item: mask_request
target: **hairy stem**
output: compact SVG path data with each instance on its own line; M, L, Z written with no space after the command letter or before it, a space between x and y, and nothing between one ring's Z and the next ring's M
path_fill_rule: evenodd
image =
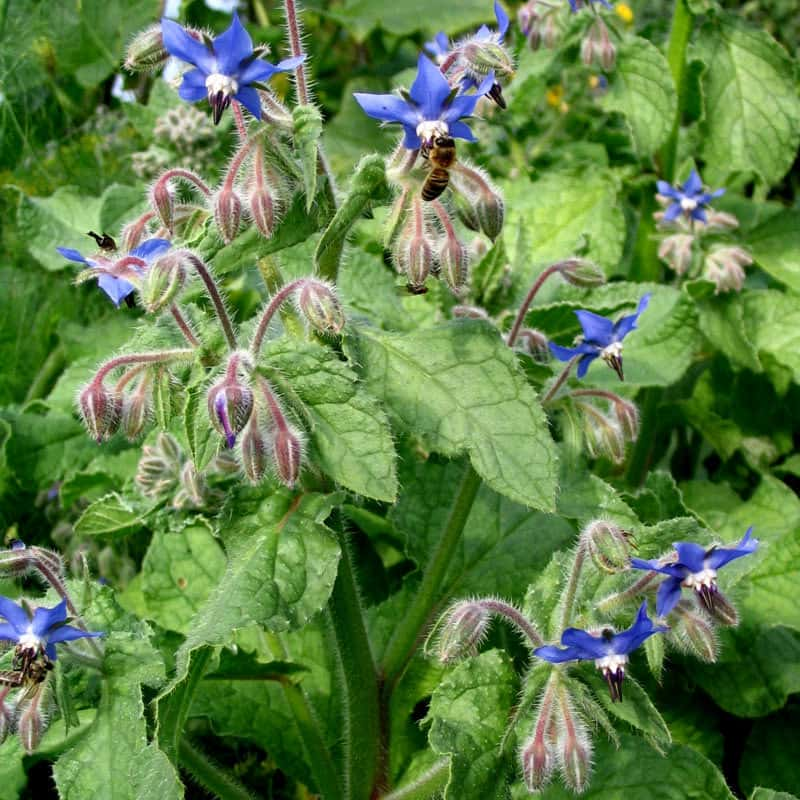
M305 55L302 47L300 23L297 14L297 5L295 0L284 0L287 30L292 57L297 57ZM301 63L295 69L297 97L299 104L306 105L310 103L310 95L305 76L305 64Z
M146 364L167 363L171 361L190 359L194 358L194 351L187 349L176 349L150 353L138 353L123 355L111 359L99 368L93 379L93 383L101 383L110 372L119 367L131 364Z
M245 142L247 139L247 128L241 108L241 106L238 101L233 101L232 106L233 114L238 134L241 142Z
M304 279L296 279L286 284L273 295L262 314L253 337L250 349L255 360L257 360L259 355L262 344L270 323L275 314L279 308L299 287L304 281Z
M175 168L169 170L160 176L158 180L158 184L165 183L174 178L181 178L191 183L207 197L211 197L211 190L203 180L189 170L179 168Z
M191 264L202 280L213 305L230 350L235 350L237 346L236 338L231 320L224 303L219 289L209 270L202 260L193 253L187 252L187 259Z
M180 765L188 772L197 783L220 800L253 800L253 795L235 778L233 774L218 765L204 752L195 745L184 738L180 743L178 755Z
M433 553L411 606L399 622L385 652L382 665L386 691L390 693L412 656L423 633L428 620L442 599L442 586L445 575L460 541L465 526L482 481L472 466L468 464L445 527Z
M170 312L184 337L192 347L198 347L200 343L177 305L173 303L170 308Z
M44 397L48 394L58 377L64 369L66 365L66 358L63 346L59 345L49 353L44 362L38 371L25 396L25 403Z
M566 365L554 383L541 401L542 405L546 405L552 401L569 376L574 365L581 356L574 356Z
M538 292L548 277L556 273L560 272L564 262L558 262L545 269L538 277L528 292L518 312L508 337L507 343L509 347L513 347L516 341L528 310Z
M587 551L585 539L581 536L578 543L568 581L564 592L561 611L561 631L565 630L570 624L572 618L580 577L586 558Z
M652 582L659 575L654 571L645 574L629 587L621 591L608 596L596 602L597 609L601 611L607 611L611 609L615 606L629 599L637 598Z
M526 636L534 648L542 646L544 641L540 634L527 618L523 615L513 606L507 603L489 599L480 601L481 606L505 618L524 635Z
M450 758L443 758L436 762L425 772L410 782L381 797L381 800L427 800L438 795L445 787L450 774Z

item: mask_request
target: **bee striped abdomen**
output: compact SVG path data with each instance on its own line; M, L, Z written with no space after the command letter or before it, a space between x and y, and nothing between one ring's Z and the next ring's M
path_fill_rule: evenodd
M449 174L448 170L438 167L433 167L427 177L422 188L422 198L426 201L432 201L439 197L447 187L449 183Z

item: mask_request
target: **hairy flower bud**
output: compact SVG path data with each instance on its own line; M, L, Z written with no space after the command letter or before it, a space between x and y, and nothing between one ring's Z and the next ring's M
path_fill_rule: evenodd
M451 311L453 318L460 318L490 321L490 317L488 313L485 309L476 306L462 305L457 305L452 307Z
M203 475L197 469L193 461L187 461L182 468L180 475L180 486L185 499L180 505L184 507L187 506L200 507L204 505L207 488ZM181 492L180 492L173 504L178 505L177 499Z
M468 266L469 258L467 248L454 236L445 236L438 251L438 257L441 273L448 285L455 293L459 293L466 283L468 275Z
M594 564L601 570L612 574L627 569L630 563L631 549L629 538L630 534L611 522L603 520L596 520L588 524L582 534L589 554Z
M590 66L596 59L605 71L611 70L615 64L616 54L616 49L611 41L606 24L599 17L591 27L581 43L581 59L585 65Z
M237 434L241 432L250 417L253 407L253 392L249 386L241 381L239 371L243 361L249 361L247 354L236 352L230 356L224 377L212 386L207 395L208 411L212 424L225 438L228 448L233 448Z
M134 36L127 48L124 66L130 72L152 71L164 64L170 56L164 47L162 35L161 26L157 24L149 27Z
M618 397L613 403L612 407L621 431L625 439L632 442L638 438L640 426L639 414L638 409L635 404L627 400Z
M505 209L503 198L499 193L492 191L488 191L481 194L475 207L476 212L482 232L493 241L498 237L502 229L504 223Z
M257 410L254 410L247 425L244 430L241 437L241 460L245 475L251 484L256 485L261 482L270 467L270 454L274 448L273 443L259 423Z
M34 695L18 706L17 730L19 738L25 750L29 755L36 750L47 728L48 721L42 710L42 699L45 692L45 684L41 683L34 690Z
M709 208L706 212L707 219L705 224L707 230L711 231L716 230L731 230L739 227L739 223L738 218L734 215L730 213L715 210Z
M121 428L128 441L134 441L139 438L150 415L150 404L149 379L146 375L132 394L126 395L123 399L121 413Z
M523 779L527 788L531 792L536 792L542 789L550 780L555 768L555 742L552 735L554 725L554 714L557 690L555 684L551 679L546 686L542 694L535 720L532 734L523 747L520 753L522 767Z
M688 600L681 600L675 607L674 612L679 620L679 624L673 627L674 639L681 648L691 653L701 660L710 663L716 662L719 647L718 638L712 622L708 615Z
M562 687L560 691L560 706L557 718L558 730L557 752L566 787L579 794L586 788L591 770L592 745L585 722L576 712L572 701L566 688Z
M717 624L730 627L734 627L738 625L739 621L738 611L722 592L721 593L718 589L714 596L709 612L712 618Z
M466 41L462 46L459 64L465 74L479 84L492 70L498 78L506 78L514 75L514 62L506 47L501 43L491 38L487 39L474 38ZM505 103L497 103L503 107Z
M625 459L625 438L619 425L593 406L585 403L576 403L583 416L583 427L587 449L593 458L605 457L617 464L623 463Z
M151 265L144 278L140 292L140 297L145 310L149 313L157 313L170 306L185 286L187 274L184 264L185 254L179 250L171 250L159 258Z
M99 443L109 438L118 430L121 416L122 400L116 393L108 390L101 381L93 381L80 392L78 398L78 407L82 418L91 436Z
M547 363L550 359L550 353L547 337L538 330L527 328L522 328L519 332L515 344L516 349L521 350L527 353L538 363Z
M121 241L121 251L128 252L136 248L147 236L147 223L153 216L153 212L148 212L135 220L129 223L123 227L120 237Z
M175 200L174 193L171 187L168 179L161 178L154 183L150 191L150 203L152 207L162 224L168 231L173 232L174 225L175 205Z
M302 282L296 297L297 305L299 310L308 323L319 333L325 335L338 335L343 330L345 323L345 317L334 286L318 279L310 278Z
M705 273L707 278L716 284L715 293L725 292L733 290L741 291L746 277L744 267L752 264L753 260L749 253L741 247L735 246L715 247L705 258Z
M265 184L253 186L248 195L248 207L250 216L257 230L267 239L271 237L274 229L276 210L276 203L269 187Z
M679 233L668 236L660 243L658 250L658 257L679 275L683 275L688 270L692 263L694 236L690 234Z
M12 706L6 704L6 698L13 687L7 686L0 686L0 744L5 741L9 733L13 727L14 717L14 711Z
M492 619L491 612L478 601L462 600L452 605L442 617L436 649L439 660L443 663L451 663L477 654L479 646L486 636Z
M213 206L215 222L225 244L230 243L236 236L240 226L242 211L242 203L236 192L231 188L224 186L214 197Z
M605 274L602 269L595 263L587 259L575 257L568 259L561 264L559 272L564 280L568 283L577 287L584 288L594 288L605 283L606 279Z
M299 431L289 424L275 426L273 433L273 453L275 470L280 481L289 488L294 488L299 477L302 460L303 444Z

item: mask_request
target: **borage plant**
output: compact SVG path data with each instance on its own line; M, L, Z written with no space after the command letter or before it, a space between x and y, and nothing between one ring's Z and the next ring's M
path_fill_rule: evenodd
M306 52L296 0L285 0L286 47L261 2L229 19L188 4L186 24L168 17L137 32L119 22L116 40L133 33L112 93L125 102L88 119L60 160L92 158L90 173L43 199L13 189L12 270L38 282L35 261L54 274L39 283L47 358L18 308L8 307L20 329L0 422L0 510L7 524L0 599L0 748L9 791L44 797L43 774L62 798L321 797L327 800L466 800L589 792L604 797L696 796L764 800L800 781L784 752L800 660L800 618L791 599L798 556L797 456L792 454L800 350L795 333L800 276L794 191L800 118L792 61L769 34L710 2L676 2L671 23L650 7L640 37L632 8L600 1L532 0L518 7L431 7L429 19L369 2L308 17L315 33ZM118 68L86 44L75 74L85 88ZM104 187L113 153L124 184ZM76 26L95 24L82 6Z

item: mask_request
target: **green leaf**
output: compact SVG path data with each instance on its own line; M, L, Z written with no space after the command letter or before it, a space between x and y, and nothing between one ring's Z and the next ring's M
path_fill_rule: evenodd
M175 533L157 531L153 536L142 564L141 577L141 590L147 605L147 616L164 628L186 634L190 621L201 607L223 575L226 565L225 555L207 524L199 521Z
M227 650L222 650L219 665L212 671L205 674L202 680L209 681L284 681L299 682L308 671L306 666L292 662L272 660L267 662L256 659L252 654L240 653L234 654Z
M778 714L756 721L748 737L739 770L739 783L743 791L750 792L755 786L767 786L774 790L795 791L800 787L800 762L798 758L796 732L800 723L800 712L796 706L789 706Z
M774 215L748 233L746 240L749 249L758 266L793 290L800 293L800 212L787 209Z
M143 525L142 515L117 493L113 492L91 504L82 514L75 524L75 532L80 535L88 536L109 535L126 535L139 529Z
M638 37L623 42L617 54L616 65L612 74L608 93L601 103L606 110L622 112L628 125L636 152L641 156L650 156L663 145L669 135L676 112L677 98L668 63L657 47L645 39Z
M723 184L728 176L735 172L758 175L767 185L778 182L793 163L800 141L800 100L797 96L793 65L785 50L765 31L754 28L732 14L718 14L702 31L696 46L707 66L702 84L705 101L705 114L701 134L702 155L706 163L705 181L716 185Z
M369 328L350 329L347 345L371 393L382 399L393 414L431 449L451 457L467 452L478 474L496 491L520 503L543 510L554 510L558 461L545 416L534 393L519 370L514 354L506 347L495 329L476 321L459 321L408 334L388 334Z
M352 491L374 499L393 502L397 493L394 446L386 415L377 402L364 391L355 373L329 349L312 343L303 344L283 338L266 343L262 350L261 369L284 397L298 406L297 411L309 434L311 447L310 460L317 464L338 483Z
M750 795L749 800L797 800L796 796L787 792L778 792L771 789L767 789L759 787L753 790L752 794Z
M776 291L747 292L744 297L744 317L748 336L760 354L766 354L773 360L786 369L795 383L800 383L800 303L797 296Z
M222 438L213 427L209 419L206 386L199 386L187 392L184 413L184 431L192 459L198 471L202 471L218 452Z
M323 131L322 117L318 108L313 105L297 105L292 112L295 144L299 155L302 168L305 195L306 199L306 210L309 212L315 200L317 181L317 162L319 141Z
M505 794L504 775L509 765L504 762L499 746L508 721L508 716L515 694L515 676L509 658L500 651L490 651L461 664L439 684L432 696L426 722L431 723L429 742L434 751L442 755L451 755L451 775L444 794L445 800L462 800L466 798L490 798L501 797Z
M323 522L330 512L335 499L329 496L310 494L293 497L286 490L262 499L257 495L247 495L249 501L235 502L244 495L234 496L228 509L229 518L223 525L228 564L224 575L190 624L186 640L177 653L176 684L186 676L190 654L202 645L227 643L235 630L256 624L278 632L302 626L325 605L331 592L340 555L339 545Z

